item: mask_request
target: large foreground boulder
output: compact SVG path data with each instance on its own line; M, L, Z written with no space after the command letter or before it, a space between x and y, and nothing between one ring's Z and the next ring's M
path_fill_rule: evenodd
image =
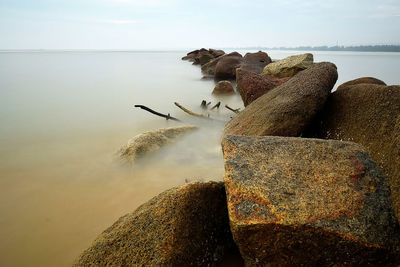
M126 163L134 163L135 160L158 150L162 147L175 141L177 137L190 132L198 128L195 126L182 126L178 127L163 128L153 131L146 132L138 135L129 140L127 145L121 148L118 153L121 159Z
M336 65L326 62L315 64L306 70L302 71L285 83L273 89L257 99L249 105L241 112L225 125L224 135L247 135L251 136L264 135L287 136L299 136L312 120L316 113L320 111L324 104L337 79Z
M376 78L372 77L362 77L344 83L339 86L338 86L337 90L341 90L346 88L349 86L357 84L373 84L382 85L386 85L386 83Z
M364 145L371 156L388 178L392 193L393 203L398 217L400 217L400 86L387 86L372 84L356 84L335 92L330 96L322 113L313 126L314 134L309 135L313 137L342 140L350 140Z
M247 266L367 266L371 264L375 266L395 266L400 263L398 252L400 241L399 226L391 205L389 185L363 147L355 143L330 140L278 137L262 137L228 136L222 142L226 171L224 179L226 188L230 222L232 233Z
M135 211L122 217L109 228L103 232L79 258L75 263L75 266L202 266L214 265L223 255L225 250L233 245L226 205L226 197L223 183L209 182L207 183L190 183L164 192L141 206Z
M274 88L284 83L290 79L289 77L283 78L277 78L270 75L262 75L242 69L241 67L236 70L236 78L237 88L246 107L248 105L256 99L260 97Z
M263 70L263 74L266 74L281 78L284 77L290 77L294 76L298 72L308 68L308 67L312 66L313 62L313 55L309 53L304 54L291 56L290 56L281 60L272 63L267 65Z
M246 53L243 59L243 61L240 67L241 69L259 74L263 72L264 67L268 64L272 62L271 58L269 57L267 53L260 51L259 52L253 53Z
M234 80L236 75L236 68L239 68L241 64L243 61L243 57L238 53L234 52L222 58L216 63L215 68L214 78L217 80Z

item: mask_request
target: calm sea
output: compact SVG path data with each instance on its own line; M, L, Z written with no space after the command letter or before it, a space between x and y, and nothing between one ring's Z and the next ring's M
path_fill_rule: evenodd
M121 216L134 210L137 206L166 189L191 181L222 180L224 170L220 142L220 134L225 122L234 114L222 106L226 104L234 108L243 108L240 97L234 96L221 98L210 95L215 83L210 80L201 80L200 68L180 59L187 52L102 52L78 51L72 52L0 52L0 266L69 266L82 250L88 247L94 238ZM372 76L383 80L388 84L400 84L399 53L313 52L315 61L329 61L337 64L339 75L338 84L362 76ZM173 146L167 147L149 159L134 167L121 166L116 155L117 150L131 138L142 132L164 127L189 124L201 126L198 131L181 139ZM213 103L222 101L221 110L209 112L214 121L198 119L189 116L175 106L175 101L196 112L203 112L199 105L203 99ZM163 113L168 113L181 119L184 123L170 122L132 106L142 104ZM287 51L270 51L269 55L274 59L305 52Z

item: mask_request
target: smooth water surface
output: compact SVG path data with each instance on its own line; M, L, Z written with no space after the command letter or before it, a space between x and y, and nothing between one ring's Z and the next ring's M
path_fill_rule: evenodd
M211 95L215 82L201 79L200 68L180 59L186 52L86 52L0 52L0 214L0 266L69 266L82 250L88 247L94 238L120 217L164 190L191 181L222 180L224 170L220 142L220 135L225 122L234 114L222 106L227 104L235 108L243 107L239 95L221 98ZM399 70L400 54L391 53L314 52L315 61L331 61L337 65L339 73L339 83L362 76L373 76L383 80L388 84L399 84ZM187 124L197 125L201 128L196 132L182 138L175 144L165 148L137 166L122 166L115 153L131 138L142 132L159 128ZM193 118L174 106L175 101L196 112L203 112L199 105L203 99L214 103L222 101L221 110L209 113L216 121ZM180 118L184 123L172 122L133 107L134 104L142 104L161 112ZM270 57L277 59L303 52L289 51L270 51Z

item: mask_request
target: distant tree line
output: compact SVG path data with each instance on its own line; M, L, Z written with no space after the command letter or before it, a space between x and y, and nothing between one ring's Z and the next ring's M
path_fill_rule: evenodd
M302 50L324 51L351 51L372 52L400 52L400 45L362 45L360 46L330 46L332 47L326 46L302 46L291 48L287 47L283 47L265 48L263 49L280 50L299 50L304 51Z

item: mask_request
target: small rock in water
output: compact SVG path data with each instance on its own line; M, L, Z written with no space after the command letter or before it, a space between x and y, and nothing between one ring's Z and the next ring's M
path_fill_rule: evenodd
M150 153L158 150L162 147L168 144L173 143L178 136L183 135L198 128L195 126L182 126L180 127L173 127L160 129L153 131L146 132L138 135L129 140L127 145L121 148L118 153L120 157L124 162L129 163L134 163L135 160L149 154Z
M213 94L217 95L221 95L234 94L235 92L233 87L230 81L219 81L216 85L212 93Z

